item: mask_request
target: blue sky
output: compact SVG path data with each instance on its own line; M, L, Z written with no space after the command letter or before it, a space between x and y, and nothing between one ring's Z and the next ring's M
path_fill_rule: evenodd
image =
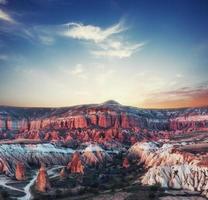
M86 103L99 103L109 99L113 99L125 104L142 107L176 107L205 105L208 101L208 25L208 0L143 0L106 0L102 1L70 0L0 0L0 104L5 105L30 106L67 106Z

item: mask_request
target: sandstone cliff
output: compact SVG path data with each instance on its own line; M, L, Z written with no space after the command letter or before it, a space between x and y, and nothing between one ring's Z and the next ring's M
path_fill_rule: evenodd
M107 102L103 104L77 106L66 108L47 109L0 107L0 132L2 132L1 137L7 138L8 137L6 133L9 131L20 131L19 137L43 139L48 140L60 140L64 139L58 134L62 130L68 130L73 131L82 129L84 140L92 139L92 135L85 135L84 130L93 131L91 130L98 131L100 136L103 132L107 140L111 140L114 138L122 142L127 138L121 133L125 130L136 133L142 134L147 130L148 132L171 131L185 131L208 130L208 111L207 107L201 108L166 110L152 110L123 106L117 103L112 104ZM49 132L48 130L52 130L52 132L45 135L41 133ZM130 137L126 139L129 141ZM54 133L58 130L57 134Z

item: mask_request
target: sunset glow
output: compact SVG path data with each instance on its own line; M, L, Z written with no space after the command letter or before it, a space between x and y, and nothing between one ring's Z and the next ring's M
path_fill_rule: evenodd
M207 13L208 5L207 1L187 1L149 1L151 2L110 0L104 1L99 1L61 0L48 0L44 1L38 0L22 1L9 0L0 2L0 105L47 107L57 107L93 103L100 103L110 99L114 99L122 104L148 108L168 108L201 106L208 105L208 38Z

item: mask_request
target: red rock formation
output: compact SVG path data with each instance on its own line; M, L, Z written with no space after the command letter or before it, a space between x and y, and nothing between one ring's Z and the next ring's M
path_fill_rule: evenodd
M23 163L21 162L17 162L16 166L15 175L16 179L20 181L25 180L26 180L25 169L25 167Z
M7 161L5 159L1 158L0 159L0 173L5 173L6 175L10 173L10 168Z
M77 115L79 116L75 116L74 119L74 128L87 128L88 126L87 120L85 116L81 115Z
M40 167L39 171L36 181L36 189L40 192L45 192L51 189L51 185L50 184L47 172L44 166L41 166L41 169Z
M30 130L32 131L27 131L21 132L15 136L16 139L21 138L32 139L37 140L41 140L41 132L38 130Z
M111 127L112 125L111 116L110 115L106 113L103 113L99 115L98 118L98 125L103 128Z
M54 132L47 132L45 135L44 139L47 140L51 140L49 141L55 140L53 141L57 140L61 140L63 138L60 137L58 132L56 131L52 131Z
M67 133L67 134L64 140L67 142L74 140L73 139L73 138L70 133Z
M0 172L3 172L4 168L4 165L1 161L0 163Z
M75 152L72 156L72 160L68 163L67 167L70 171L72 173L79 173L84 174L84 166L82 165L79 152Z
M41 139L45 137L46 140L62 140L67 136L59 137L64 133L63 130L68 131L71 135L64 141L70 141L71 139L78 140L81 142L88 141L96 141L100 142L116 140L122 143L129 142L133 143L142 137L149 139L161 131L173 131L174 133L178 132L204 131L208 130L208 111L206 108L202 108L182 110L175 110L172 114L171 111L142 110L127 107L113 103L106 103L98 105L82 106L71 108L49 109L43 112L43 110L34 110L24 118L16 110L6 112L4 108L2 112L0 107L0 131L2 131L0 138L6 138L10 137L6 133L11 130L19 130L18 134L14 136L16 138ZM140 136L135 139L131 138L130 135L123 133L127 131L140 134ZM155 134L151 134L149 133L156 130ZM46 133L50 131L54 133Z
M93 125L97 125L98 121L97 123L97 117L94 113L93 115L89 115L91 125L92 124Z
M122 164L123 168L128 168L130 165L128 159L129 158L126 158L124 159Z
M121 127L124 128L130 128L128 116L124 113L122 113L121 116Z
M118 115L115 119L114 126L114 128L120 128L121 126L119 117Z

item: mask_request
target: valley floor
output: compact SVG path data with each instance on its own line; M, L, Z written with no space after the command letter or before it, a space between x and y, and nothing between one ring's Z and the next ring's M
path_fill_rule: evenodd
M58 162L57 157L61 155L62 158L69 157L76 151L74 149L54 145L35 141L25 140L1 141L0 148L1 157L5 155L13 159L30 157L27 162L31 162L32 157L40 159L44 158L48 162L46 169L52 188L46 193L37 192L35 188L35 184L38 172L38 167L27 167L26 175L27 181L18 181L12 176L9 177L4 174L0 174L0 199L16 199L21 200L40 199L54 199L91 200L148 200L152 199L163 200L205 200L206 198L201 196L201 191L198 189L194 191L187 190L181 185L179 190L174 190L174 184L182 184L183 178L179 176L176 181L173 178L173 186L165 189L161 188L159 182L166 178L160 174L159 179L157 173L151 175L151 169L154 165L154 159L162 159L169 159L176 151L180 159L178 162L186 162L183 157L187 153L191 156L192 162L189 166L198 165L199 161L202 165L206 164L208 143L207 142L207 132L201 132L199 133L184 134L172 137L169 141L163 140L156 142L144 142L135 144L126 152L120 154L121 149L105 152L114 153L113 158L110 162L100 166L87 168L87 173L83 174L76 174L71 173L64 178L60 178L60 172L66 164L51 164L52 160ZM129 163L131 165L126 168L122 166L123 160L128 157L129 161L132 157L133 153L139 153L140 158ZM169 164L170 160L161 160L159 165L155 165L157 169L164 165ZM88 145L88 149L94 151L97 147L95 146L90 149ZM172 165L176 167L179 163L173 162ZM149 180L155 181L153 185L150 184ZM83 153L83 149L79 149L79 153ZM148 180L144 185L145 176ZM148 162L153 162L149 167ZM165 144L165 148L160 146ZM174 146L174 152L172 149ZM140 162L142 159L143 163Z

